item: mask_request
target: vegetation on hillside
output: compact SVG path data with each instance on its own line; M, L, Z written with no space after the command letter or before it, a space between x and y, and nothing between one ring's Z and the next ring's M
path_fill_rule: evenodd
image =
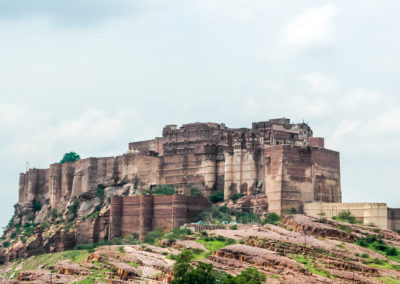
M355 217L349 210L345 210L340 212L339 212L338 216L334 216L333 219L336 220L349 223L354 224L357 222Z
M195 258L191 250L183 250L180 255L177 256L174 266L174 280L170 283L175 284L213 284L217 283L226 284L242 284L246 283L255 284L261 284L266 282L266 276L258 271L257 268L247 268L238 275L236 277L229 274L219 272L215 270L212 264L199 262L195 268L190 262Z

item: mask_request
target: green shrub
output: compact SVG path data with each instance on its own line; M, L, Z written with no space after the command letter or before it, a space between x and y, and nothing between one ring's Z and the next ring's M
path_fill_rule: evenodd
M382 238L382 237L374 235L367 235L367 236L363 238L359 238L355 243L363 247L369 248L381 254L386 256L390 259L400 262L400 250L395 247L390 246L385 243Z
M297 209L293 207L289 209L288 214L294 215L292 214L297 214Z
M276 225L280 220L280 216L277 214L273 212L269 213L268 213L262 221L263 226L265 224L272 224Z
M40 229L43 231L49 228L51 224L47 221L45 221L39 225Z
M153 195L157 195L161 196L166 195L171 195L175 194L175 190L174 186L170 185L156 185L149 190L147 191L143 191L146 192L150 193Z
M236 225L232 225L231 227L230 225L230 230L237 230L238 228L238 226Z
M32 205L34 212L37 212L41 210L42 209L42 205L39 200L33 200L32 203Z
M259 284L265 283L266 279L266 277L263 273L259 272L257 268L246 268L246 269L242 271L240 275L235 276L229 275L229 274L221 279L220 283L223 284L240 284L244 283Z
M191 190L191 196L194 196L199 197L203 196L202 192L196 187L192 187Z
M216 203L224 201L224 194L221 192L219 192L215 191L211 193L209 199L212 203Z
M225 206L217 207L219 206L213 206L208 209L200 213L200 215L201 219L210 223L216 223L218 224L224 222L230 222L232 221L232 217L227 207Z
M218 235L216 238L216 240L224 242L222 241L226 241L226 238L224 236Z
M152 231L147 233L145 237L143 238L143 242L151 244L155 244L153 243L158 239L160 239L163 235L162 230L159 228L157 228Z
M57 209L53 208L50 212L50 216L53 218L57 218L58 216L58 214Z
M70 162L80 160L80 156L77 153L73 152L68 152L70 153L65 153L61 161L60 160L60 164L62 164L66 162Z
M333 219L344 222L347 222L352 224L356 223L356 220L354 215L348 210L344 210L339 213L337 217L333 217Z
M102 200L104 199L104 192L105 194L104 186L100 185L96 188L96 196Z
M242 212L237 215L237 222L240 223L245 224L249 223L260 222L260 215L258 214L247 212Z
M182 229L178 228L174 228L171 232L169 232L166 236L169 241L174 241L178 239L184 239L186 235L191 235L192 233L192 231L191 230L186 228Z
M4 248L7 248L10 244L10 242L8 241L4 241L3 244L2 244Z
M23 233L24 237L29 237L33 235L36 227L36 226L40 225L37 223L33 223L34 222L30 223L25 223L23 227Z
M235 203L236 203L236 202L239 198L243 196L243 194L239 193L234 193L230 195L229 198L230 199Z
M68 221L72 222L77 216L77 212L79 208L79 202L77 198L75 198L72 204L68 208L68 212L70 215L69 219Z

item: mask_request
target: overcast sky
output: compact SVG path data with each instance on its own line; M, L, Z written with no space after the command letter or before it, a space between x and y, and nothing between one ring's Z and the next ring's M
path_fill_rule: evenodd
M400 142L400 72L399 1L343 1L189 0L175 1L89 0L84 1L24 0L16 1L0 0L0 223L3 227L12 216L13 206L17 201L19 173L25 171L26 161L31 167L46 168L49 164L60 160L65 152L75 151L83 157L119 155L127 150L128 142L160 136L162 125L202 121L224 122L230 127L251 127L251 122L286 116L294 122L308 121L316 136L325 136L327 148L340 151L343 201L387 202L390 207L400 207Z

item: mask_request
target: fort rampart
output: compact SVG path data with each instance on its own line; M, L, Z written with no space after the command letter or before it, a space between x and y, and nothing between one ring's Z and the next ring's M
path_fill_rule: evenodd
M111 199L111 214L110 218L111 238L118 237L123 237L134 232L138 232L141 238L151 231L157 228L164 230L170 230L180 226L192 220L196 217L204 210L209 208L210 204L206 198L202 197L189 197L178 194L167 196L157 196L149 195L122 197L123 196L113 196Z

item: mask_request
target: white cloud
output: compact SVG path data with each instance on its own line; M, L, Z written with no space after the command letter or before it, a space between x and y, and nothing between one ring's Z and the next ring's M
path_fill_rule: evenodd
M396 134L400 134L400 109L393 109L382 114L371 127L373 130L374 128L376 132L381 133Z
M14 117L13 130L10 127L7 131L8 137L7 145L2 150L1 155L11 157L16 164L24 164L25 159L31 161L32 165L36 167L45 167L50 163L56 161L64 152L71 151L75 151L84 156L95 154L101 156L106 155L113 147L113 145L121 143L126 144L132 140L134 135L142 132L143 121L140 115L132 108L121 108L113 115L106 115L104 111L93 108L88 109L77 118L64 120L53 125L49 119L44 120L41 116L37 116L37 112L27 107L21 107L22 110L14 112L22 115ZM24 125L26 120L30 122L30 127L25 129ZM19 109L17 106L8 105L7 109ZM0 111L0 117L4 117L4 111ZM0 110L6 109L4 106L0 106ZM118 156L121 152L112 153Z
M352 108L357 107L362 104L371 104L376 102L383 96L380 92L360 87L357 87L341 100L341 106L347 107L348 108Z
M315 92L326 92L333 91L335 88L335 82L326 76L321 73L317 72L307 74L300 77L300 79L307 82Z
M330 139L331 144L334 145L334 149L344 149L346 145L351 140L347 137L354 135L354 134L360 127L361 123L359 120L355 119L356 120L350 119L345 119L340 122L340 123L336 128L336 129ZM354 148L346 146L349 148L352 149Z
M256 2L256 4L262 4L258 1L240 0L201 0L196 2L196 7L201 14L207 17L212 18L219 18L228 19L241 22L254 20L256 17L257 5L254 5L255 3L250 2Z
M291 46L305 46L324 43L332 40L334 28L332 21L337 9L335 5L331 4L324 5L326 6L307 9L306 11L298 15L282 28L284 43Z

